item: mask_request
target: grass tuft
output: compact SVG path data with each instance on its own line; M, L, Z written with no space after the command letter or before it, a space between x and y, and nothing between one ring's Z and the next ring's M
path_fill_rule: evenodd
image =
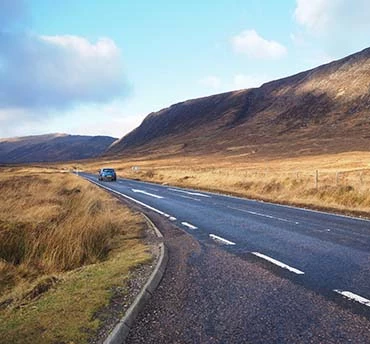
M140 239L144 223L142 218L134 214L105 192L88 182L74 175L51 172L45 169L8 168L1 171L0 178L0 256L0 332L5 343L40 343L71 342L86 343L89 337L93 335L100 324L94 315L109 302L112 288L116 286L124 287L130 273L136 266L148 262L151 258Z

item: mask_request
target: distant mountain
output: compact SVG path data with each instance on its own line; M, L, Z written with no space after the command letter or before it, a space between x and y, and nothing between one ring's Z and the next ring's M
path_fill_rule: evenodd
M236 91L182 102L147 116L140 126L112 145L105 155L122 155L153 154L166 155L189 154L194 155L215 153L230 156L245 156L250 154L271 155L293 155L370 149L370 47L360 52L339 60L296 75L267 83L258 88Z
M41 162L50 162L76 160L96 157L103 153L116 139L108 136L85 136L61 134L49 134L45 135L0 139L0 163L18 163Z

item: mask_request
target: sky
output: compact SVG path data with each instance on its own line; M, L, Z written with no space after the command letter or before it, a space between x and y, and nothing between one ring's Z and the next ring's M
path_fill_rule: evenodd
M370 1L366 0L197 0L178 1L160 0L132 1L106 0L102 1L80 0L0 0L0 138L51 133L62 133L121 137L139 125L148 114L184 100L245 88L258 87L265 82L291 75L346 56L370 46Z

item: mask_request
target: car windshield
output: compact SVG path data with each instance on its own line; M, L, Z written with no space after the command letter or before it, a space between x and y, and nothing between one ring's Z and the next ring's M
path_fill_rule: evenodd
M114 173L114 169L103 169L102 172L107 172Z

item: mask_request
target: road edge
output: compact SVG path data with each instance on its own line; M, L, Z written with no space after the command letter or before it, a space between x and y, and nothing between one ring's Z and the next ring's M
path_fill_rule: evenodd
M159 259L155 268L148 280L130 307L126 312L124 316L116 325L108 337L104 340L103 344L122 344L125 340L137 316L151 297L158 286L164 274L168 260L168 249L162 241L159 245L160 251ZM152 221L150 220L148 216L142 213L147 223L154 231L159 238L163 238L162 234Z

